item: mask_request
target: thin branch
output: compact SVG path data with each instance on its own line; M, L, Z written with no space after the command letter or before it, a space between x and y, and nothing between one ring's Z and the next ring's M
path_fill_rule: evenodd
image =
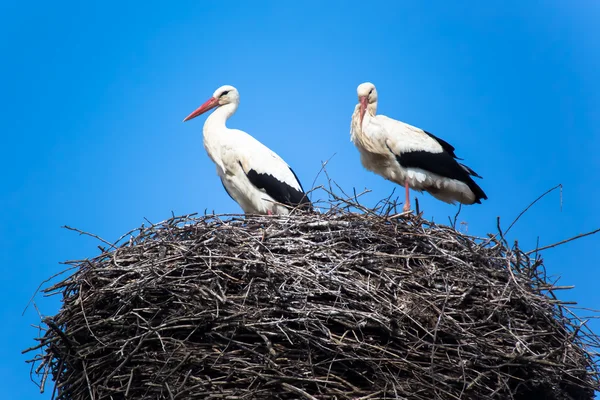
M558 185L550 189L541 195L528 205L513 221L509 226L504 233L506 235L515 224L521 217L523 215L536 203L548 194L557 189L560 188L560 207L562 211L562 190L563 186L562 184L558 184Z
M77 232L81 235L84 235L92 237L106 244L112 248L114 249L118 248L116 246L102 238L97 235L93 234L80 230L79 229L70 227L65 225L66 226L62 226L62 228Z
M599 232L600 232L600 228L586 233L585 233L577 235L568 239L549 245L534 249L525 253L525 255L529 255L529 254L545 250L551 248L556 247L569 242L588 236L593 235Z

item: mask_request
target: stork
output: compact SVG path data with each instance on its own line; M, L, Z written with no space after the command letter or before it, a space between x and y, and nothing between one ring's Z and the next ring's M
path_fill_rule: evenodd
M208 100L184 119L184 123L212 109L217 108L205 121L203 129L203 141L205 149L216 166L217 173L228 195L241 206L244 212L248 214L287 215L295 207L311 211L312 206L304 191L298 178L292 169L281 157L250 135L240 130L226 128L226 122L237 110L240 98L238 90L234 86L226 85L218 88Z
M389 180L405 187L406 195L403 211L410 211L409 187L420 192L426 191L439 200L452 204L456 202L467 204L481 203L481 199L487 199L486 194L471 177L481 178L477 173L467 166L458 162L459 158L454 153L455 149L452 145L428 132L400 121L395 120L383 115L376 115L378 98L375 86L368 81L359 85L357 89L359 103L355 107L351 123L351 140L360 152L362 165L367 169Z

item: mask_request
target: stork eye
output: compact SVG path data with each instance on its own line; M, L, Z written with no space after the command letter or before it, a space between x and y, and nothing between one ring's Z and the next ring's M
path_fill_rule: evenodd
M219 97L222 97L228 94L229 92L230 91L226 91L222 93Z
M373 91L373 88L372 88L369 93L369 95L371 95Z

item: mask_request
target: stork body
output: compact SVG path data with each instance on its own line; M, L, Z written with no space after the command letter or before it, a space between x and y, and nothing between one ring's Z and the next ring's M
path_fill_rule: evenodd
M239 93L233 86L225 85L216 90L210 99L184 119L184 122L215 108L217 109L207 118L203 128L203 141L205 149L216 166L216 170L228 195L239 204L246 214L272 214L287 215L292 208L299 206L304 209L311 209L312 207L297 177L291 168L281 157L250 135L240 130L226 128L226 122L237 110L239 103Z
M481 203L481 199L487 199L486 195L471 176L481 178L477 173L467 166L458 162L452 145L428 132L400 121L395 120L382 115L376 115L377 107L377 92L373 84L367 82L358 86L357 90L359 101L352 116L351 129L351 139L360 152L362 165L367 169L405 187L406 195L404 211L410 210L409 188L422 192L426 191L439 200L452 204L459 202L463 204Z

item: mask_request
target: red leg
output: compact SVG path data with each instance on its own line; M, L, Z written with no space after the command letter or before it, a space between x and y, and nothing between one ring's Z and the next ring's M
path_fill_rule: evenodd
M267 215L273 215L273 213L269 210L267 210Z
M406 194L405 203L403 209L405 212L410 210L410 205L409 190L408 179L406 179L405 182L405 186Z

